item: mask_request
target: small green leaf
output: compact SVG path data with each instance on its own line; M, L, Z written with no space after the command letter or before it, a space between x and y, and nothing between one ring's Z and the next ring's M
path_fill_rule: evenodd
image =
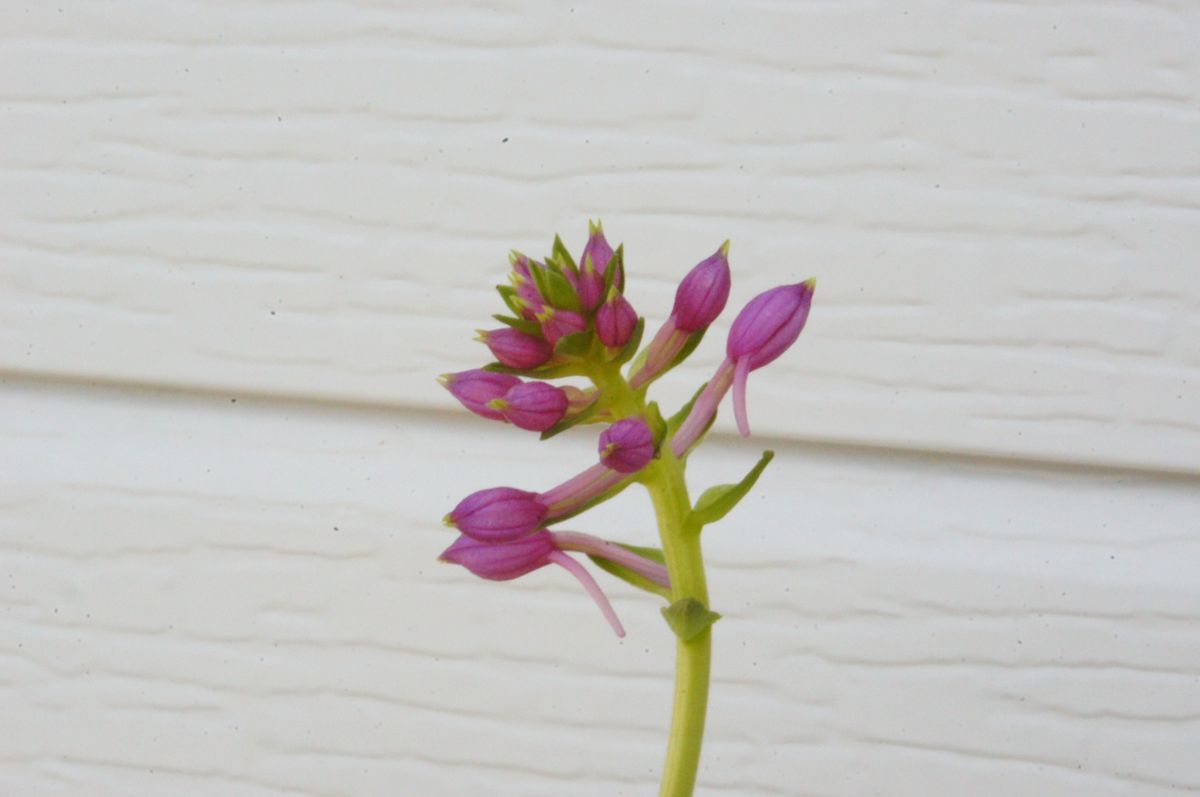
M561 264L563 268L567 268L574 273L578 274L578 267L570 253L561 240L560 236L556 235L552 249L553 256Z
M708 327L692 332L688 340L680 351L663 372L664 373L685 360L698 346L705 335Z
M646 406L645 420L652 433L655 447L661 446L663 441L666 436L668 428L666 422L663 418L657 403L652 401Z
M623 243L616 248L605 269L604 277L604 292L606 296L610 289L615 285L618 292L623 292L624 287L623 250ZM621 278L620 282L616 282L618 276Z
M558 423L540 434L540 440L546 440L559 434L574 426L585 423L594 416L600 407L601 403L598 395L589 405L573 415L568 415Z
M754 485L765 468L773 458L774 452L769 450L764 452L759 461L739 483L715 486L707 490L700 496L688 517L688 525L698 528L721 519L745 496Z
M546 271L545 289L542 293L549 303L555 307L577 312L582 309L577 295L574 289L555 263L553 268Z
M661 610L664 617L674 633L684 642L688 642L701 634L720 618L720 614L710 611L705 605L695 598L685 598L670 605Z
M567 357L586 357L591 348L593 338L593 334L589 329L581 332L563 336L557 342L554 349L556 355Z
M645 323L645 318L639 317L634 329L629 340L621 350L613 357L612 362L618 365L622 365L631 358L637 351L643 336Z
M548 272L545 266L531 260L528 265L532 277L536 288L539 294L547 301L549 301ZM540 308L534 308L535 310L540 312Z
M540 379L553 379L572 376L577 376L581 374L577 364L573 363L557 363L532 369L520 369L509 367L497 362L484 365L482 370L498 373L503 373Z
M643 590L668 598L670 593L668 589L622 565L617 564L605 558L589 555L590 559L603 570ZM661 550L656 548L648 548L617 543L622 547L646 558L661 564L665 561Z
M492 315L492 317L508 326L531 335L541 335L541 327L536 321L499 314Z
M497 285L496 289L508 308L515 314L520 315L521 309L518 299L519 298L516 289L509 285Z

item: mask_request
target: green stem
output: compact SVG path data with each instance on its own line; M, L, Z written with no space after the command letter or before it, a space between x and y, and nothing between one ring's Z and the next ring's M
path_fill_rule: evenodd
M700 757L706 717L711 657L711 627L687 640L678 639L676 645L676 672L672 719L659 797L692 797ZM692 599L708 608L708 594L699 531L686 523L692 507L685 480L683 464L664 444L659 458L642 470L641 479L649 493L655 508L664 555L670 578L672 603ZM598 369L590 375L608 398L616 416L624 417L645 412L644 402L621 375L618 368Z
M671 728L659 797L690 797L693 792L700 756L705 723L710 675L711 645L711 627L692 638L676 641L676 676ZM708 595L699 534L687 526L686 517L691 508L681 464L667 449L660 460L648 467L645 482L656 510L665 558L671 580L671 598L673 602L693 598L708 607Z

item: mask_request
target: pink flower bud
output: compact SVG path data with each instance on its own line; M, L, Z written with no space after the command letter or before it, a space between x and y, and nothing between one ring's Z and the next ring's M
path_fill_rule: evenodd
M540 529L548 508L540 499L537 494L508 487L497 487L478 491L463 499L444 520L448 525L458 528L465 535L483 542L505 542L524 537Z
M482 542L463 534L438 557L443 561L461 565L475 575L485 579L501 581L514 579L549 564L548 555L558 549L549 532L543 531L505 543L492 543Z
M609 293L607 300L597 310L595 318L595 327L597 336L604 345L610 348L621 348L628 342L637 324L637 313L628 301L613 288Z
M739 314L732 325L727 342L727 356L735 365L733 380L733 394L735 415L740 433L746 437L749 433L745 402L745 389L749 372L770 363L790 347L802 331L808 316L815 287L815 279L774 288L753 298Z
M613 255L613 250L604 237L602 228L597 224L589 224L589 239L583 251L579 264L580 273L576 287L579 299L584 311L590 313L600 302L604 295L605 271Z
M707 327L718 317L727 302L731 285L731 277L727 256L730 244L727 240L714 254L697 264L683 279L677 289L672 315L676 329L688 333Z
M514 386L501 397L490 401L487 406L501 414L504 419L523 429L540 432L545 431L561 421L568 408L569 400L567 395L562 389L543 382L530 382Z
M610 426L600 435L598 448L601 462L608 468L625 474L638 472L648 464L655 454L653 435L643 418L630 418L618 421Z
M497 373L481 370L472 370L444 375L439 380L466 408L483 417L495 420L503 420L503 415L488 406L489 402L504 396L508 391L521 383L520 379L513 375Z
M519 369L532 369L544 364L551 359L553 352L552 348L544 338L526 333L512 328L505 327L500 329L485 331L480 331L478 339L485 343L499 362L508 367Z
M540 323L543 334L552 347L562 337L584 331L587 327L587 320L579 314L572 311L558 309L544 304L535 319Z

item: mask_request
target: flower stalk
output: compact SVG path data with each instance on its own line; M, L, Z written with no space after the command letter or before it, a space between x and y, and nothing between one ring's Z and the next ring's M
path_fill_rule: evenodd
M496 288L513 315L495 315L507 328L480 332L479 338L498 360L483 369L445 375L442 383L460 403L477 415L548 436L596 422L606 424L597 441L599 462L541 492L510 487L481 488L464 498L444 519L460 536L439 558L489 581L509 581L554 563L573 575L619 637L626 632L600 586L574 554L585 554L598 568L668 601L661 613L676 637L674 700L659 797L690 797L695 787L706 720L711 667L712 625L720 616L711 610L701 542L702 528L723 518L750 490L774 454L768 451L740 482L708 488L693 503L685 477L686 458L704 439L726 394L732 390L739 432L749 434L745 397L749 373L772 362L792 345L807 321L814 281L777 287L754 298L736 317L726 344L726 358L690 403L666 420L647 393L653 382L691 354L726 305L731 286L728 241L690 270L678 286L671 314L649 343L638 352L645 323L625 297L624 247L611 248L596 222L578 261L556 237L552 253L539 262L513 252L509 284ZM654 508L660 547L651 548L616 542L582 532L551 529L636 483L646 488ZM546 383L562 377L582 377L593 383L590 388Z

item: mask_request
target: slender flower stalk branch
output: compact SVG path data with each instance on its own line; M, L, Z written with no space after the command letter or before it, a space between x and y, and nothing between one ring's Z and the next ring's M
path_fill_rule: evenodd
M570 531L551 531L551 535L560 550L579 552L605 559L622 566L665 588L670 590L670 577L666 566L645 558L622 546L585 533Z

